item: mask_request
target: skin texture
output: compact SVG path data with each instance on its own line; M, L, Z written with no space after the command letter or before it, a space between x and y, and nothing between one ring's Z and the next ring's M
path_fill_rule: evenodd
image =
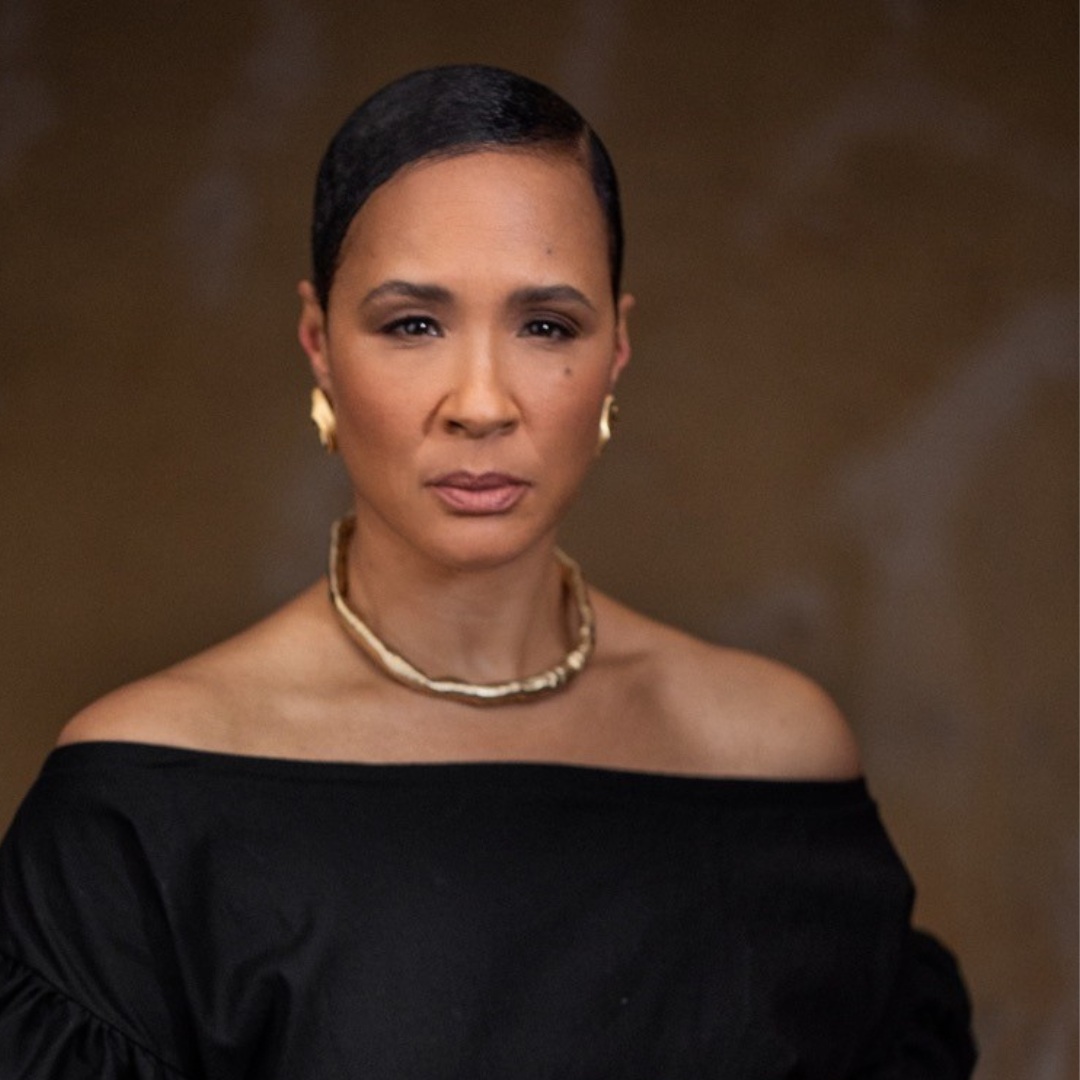
M594 458L601 405L629 360L628 295L612 302L604 221L586 172L567 156L487 151L414 164L374 192L350 226L326 312L302 282L299 338L316 380L335 407L340 451L352 485L357 524L349 561L350 599L381 636L422 670L474 681L498 681L537 672L561 658L571 637L552 551L558 526ZM122 739L266 756L359 761L540 760L702 775L839 778L858 774L858 757L847 727L826 695L806 679L771 661L691 639L593 592L600 640L593 661L568 690L541 702L481 709L426 697L394 683L374 669L338 627L321 582L250 630L174 668L116 692L74 718L60 740ZM456 487L463 474L504 478L487 494Z

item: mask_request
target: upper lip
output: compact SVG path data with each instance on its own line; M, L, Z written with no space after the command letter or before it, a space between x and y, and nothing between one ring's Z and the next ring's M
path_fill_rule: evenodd
M466 470L457 470L439 476L429 482L430 486L444 486L460 488L468 490L489 490L506 486L527 484L529 482L522 478L505 473L492 471L476 473Z

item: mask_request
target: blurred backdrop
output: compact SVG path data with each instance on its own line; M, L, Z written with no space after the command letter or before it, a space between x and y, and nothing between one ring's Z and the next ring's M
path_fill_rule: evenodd
M984 1080L1071 1080L1077 1075L1076 10L1063 0L745 0L684 6L635 0L552 0L542 5L426 0L110 0L0 0L0 825L6 824L67 716L96 695L235 631L322 573L328 523L346 502L338 467L322 455L306 419L308 379L294 336L296 280L307 272L307 220L316 161L343 115L381 83L418 66L475 59L510 67L552 84L582 108L607 141L622 173L629 238L628 285L637 295L633 363L621 386L622 423L563 540L599 588L707 638L762 650L809 671L840 700L861 738L871 785L920 888L918 916L958 950L975 996Z

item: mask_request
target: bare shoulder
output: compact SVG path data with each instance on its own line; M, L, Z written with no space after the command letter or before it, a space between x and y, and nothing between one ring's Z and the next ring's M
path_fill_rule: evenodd
M119 741L161 744L198 749L235 749L237 733L251 716L265 713L286 679L297 677L295 657L310 654L310 650L291 648L298 635L305 634L311 605L309 594L303 595L247 630L187 660L108 693L79 712L65 725L56 742L59 746L88 741Z
M713 644L622 609L623 641L633 646L645 681L651 688L651 706L670 726L670 735L685 747L697 770L709 773L795 779L845 779L860 776L861 768L857 745L850 728L835 702L817 683L782 663L742 650Z
M183 746L194 746L204 741L195 734L205 728L205 718L220 713L220 700L211 683L185 673L185 663L147 677L114 690L81 710L63 728L57 740L57 746L90 741L114 741L160 743Z

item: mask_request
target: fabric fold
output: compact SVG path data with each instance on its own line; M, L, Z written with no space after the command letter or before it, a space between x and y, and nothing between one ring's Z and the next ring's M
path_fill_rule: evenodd
M126 1035L49 984L44 978L16 959L0 954L0 1074L6 1080L113 1080L186 1080L183 1073L157 1058Z

